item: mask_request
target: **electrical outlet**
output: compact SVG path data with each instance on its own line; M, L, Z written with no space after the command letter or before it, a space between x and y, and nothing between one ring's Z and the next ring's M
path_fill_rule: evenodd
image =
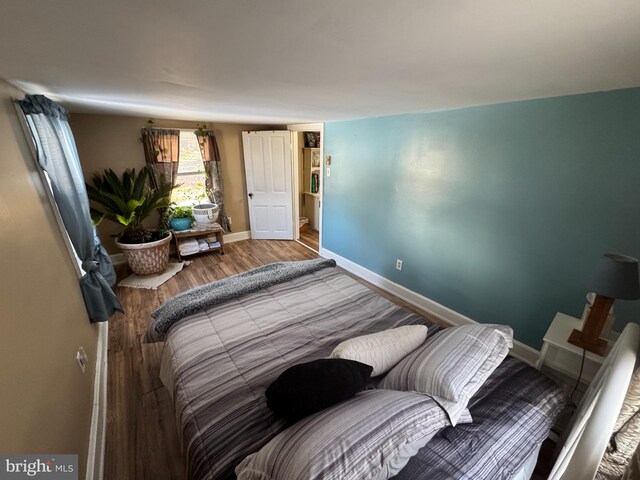
M88 357L83 347L81 345L78 350L76 355L76 359L83 374L84 372L85 374L87 363L88 365Z
M403 267L403 261L399 259L397 259L396 262L396 269L401 271Z

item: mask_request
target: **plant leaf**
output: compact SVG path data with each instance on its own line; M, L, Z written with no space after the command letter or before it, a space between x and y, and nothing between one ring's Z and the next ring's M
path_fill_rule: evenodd
M131 213L128 218L121 215L115 215L118 220L118 222L125 226L129 226L134 221L135 217L135 212L131 212Z
M130 211L133 211L138 207L144 204L145 200L147 200L143 196L140 200L132 199L127 202L127 206Z
M135 179L131 196L132 199L137 199L143 197L145 190L145 188L149 171L149 167L144 167L139 173ZM135 169L133 173L135 174Z

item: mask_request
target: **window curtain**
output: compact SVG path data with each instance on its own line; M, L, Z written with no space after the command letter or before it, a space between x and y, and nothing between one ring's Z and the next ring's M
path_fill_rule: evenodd
M123 312L122 307L110 286L115 284L116 277L110 257L101 245L91 221L89 203L81 167L72 132L67 120L68 114L64 108L42 95L28 95L22 100L17 102L24 113L31 133L37 148L38 164L47 174L56 204L70 240L78 256L82 262L83 276L80 280L80 287L89 317L92 322L106 321L116 312Z
M215 135L212 130L199 130L194 132L198 140L203 160L206 175L205 184L207 194L211 202L218 205L219 209L219 223L226 232L231 232L231 225L225 213L223 191L223 184L221 160L219 151Z
M176 185L178 171L179 155L180 134L179 130L170 129L142 128L142 140L146 163L150 165L152 172L151 179L152 187L157 188L163 184L167 184Z

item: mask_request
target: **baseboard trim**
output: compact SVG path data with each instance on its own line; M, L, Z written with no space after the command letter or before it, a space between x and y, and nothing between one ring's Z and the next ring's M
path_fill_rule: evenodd
M451 326L456 326L479 323L478 322L430 299L365 268L358 264L322 247L319 254L323 257L334 259L339 266L378 287L394 295L421 310L435 316ZM519 341L514 340L514 346L511 352L512 355L530 365L534 366L541 352Z
M250 231L243 231L239 232L236 232L228 233L224 235L224 243L231 243L244 240L247 240L251 238Z
M108 344L108 322L102 322L98 324L98 339L96 351L96 358L94 382L94 393L87 463L85 480L102 480L104 468L107 409L107 374L108 364L107 360Z
M118 253L116 254L110 254L111 260L113 265L117 265L126 263L126 260L123 253Z

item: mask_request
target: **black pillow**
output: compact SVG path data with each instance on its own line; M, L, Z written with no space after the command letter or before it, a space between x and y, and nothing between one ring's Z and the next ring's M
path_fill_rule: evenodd
M353 360L332 358L317 360L292 366L283 372L266 390L267 406L279 416L293 422L313 413L320 411L334 404L352 397L364 388L372 372L373 367Z

